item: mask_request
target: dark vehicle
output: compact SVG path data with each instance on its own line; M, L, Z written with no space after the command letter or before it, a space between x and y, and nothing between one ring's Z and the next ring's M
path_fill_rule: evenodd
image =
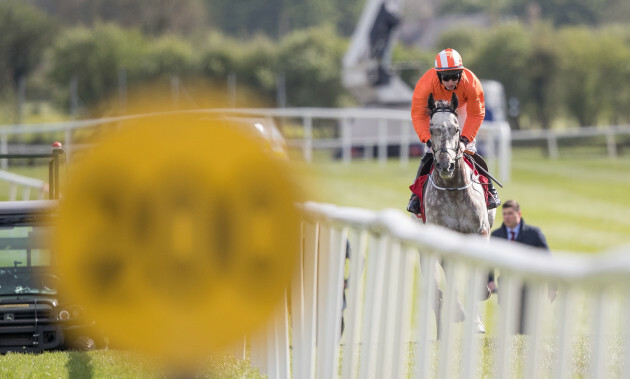
M57 200L0 201L0 353L15 352L41 352L47 350L71 348L81 350L90 350L97 347L96 341L105 342L96 332L93 323L82 321L82 309L79 305L66 303L59 297L58 288L61 280L55 274L55 259L50 244L51 230L57 204ZM58 174L58 152L46 156L53 158L50 165L51 197L55 197L58 192L57 180Z

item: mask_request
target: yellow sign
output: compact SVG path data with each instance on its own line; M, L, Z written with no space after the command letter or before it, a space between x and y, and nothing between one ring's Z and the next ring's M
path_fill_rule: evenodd
M285 164L268 153L260 142L220 122L180 114L176 115L143 118L125 123L105 138L70 171L68 188L64 192L57 224L56 248L63 289L72 300L85 307L87 315L101 325L114 345L141 349L178 365L194 363L207 356L208 352L224 347L265 321L287 288L299 248L299 217L295 208L296 194Z

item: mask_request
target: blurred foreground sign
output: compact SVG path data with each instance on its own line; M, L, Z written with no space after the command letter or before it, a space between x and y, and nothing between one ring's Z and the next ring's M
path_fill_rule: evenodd
M56 246L65 294L86 308L86 314L102 326L114 346L140 349L157 356L172 365L195 364L210 352L224 347L264 322L274 309L288 285L299 248L299 218L295 208L296 194L286 167L266 151L265 145L223 122L182 114L143 118L126 122L115 132L105 138L71 170L68 187L64 192L57 228Z

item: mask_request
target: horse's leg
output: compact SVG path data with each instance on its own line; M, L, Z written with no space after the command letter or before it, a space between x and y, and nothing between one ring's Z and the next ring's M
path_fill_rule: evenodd
M436 336L437 340L441 340L441 314L443 306L443 293L439 285L438 271L439 263L436 262L434 273L435 289L435 297L434 301L433 306L436 322Z
M452 315L452 322L460 322L464 321L466 317L466 313L464 307L459 298L459 290L455 287L453 292L454 294L455 307L454 312ZM455 283L455 278L449 277L449 269L443 264L445 278L447 286L451 285L456 286L456 282ZM452 274L457 274L453 272Z
M431 305L435 315L436 323L437 333L436 337L439 341L441 332L440 321L442 307L443 295L439 283L439 274L438 270L439 266L439 262L435 262L433 273L433 281L434 279L433 288L433 301ZM422 276L429 275L431 270L427 267L421 263L420 267Z
M436 292L436 296L433 308L434 310L436 322L436 326L437 334L436 336L437 340L441 340L441 315L443 300L443 295L442 291L438 288Z
M496 218L496 208L494 209L488 210L488 217L489 229L491 230L494 224L494 222Z

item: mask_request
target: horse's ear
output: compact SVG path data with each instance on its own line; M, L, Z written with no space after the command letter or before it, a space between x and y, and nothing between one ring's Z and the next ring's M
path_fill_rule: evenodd
M456 94L454 93L453 92L450 104L451 109L454 111L456 111L458 106L458 99Z
M435 100L432 93L430 93L428 99L428 107L430 111L433 111L435 108Z

